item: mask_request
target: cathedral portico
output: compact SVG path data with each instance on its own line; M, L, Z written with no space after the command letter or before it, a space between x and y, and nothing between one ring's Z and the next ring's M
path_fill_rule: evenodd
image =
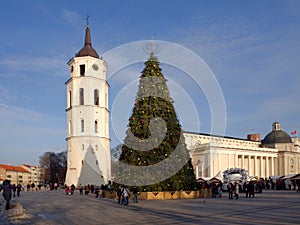
M211 177L215 176L219 171L223 171L229 168L242 168L247 170L249 176L264 177L283 175L294 173L300 173L300 163L299 142L298 138L291 138L286 132L282 131L279 123L275 122L273 125L273 130L261 141L258 134L248 135L251 139L241 139L230 137L224 137L186 132L184 134L186 141L193 162L202 162L196 165L197 171L196 176Z

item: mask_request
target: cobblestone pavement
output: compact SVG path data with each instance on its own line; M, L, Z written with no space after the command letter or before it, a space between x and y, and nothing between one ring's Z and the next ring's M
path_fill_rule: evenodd
M239 199L228 200L226 194L220 199L212 198L192 199L188 200L142 201L138 203L130 203L129 206L118 206L114 200L94 198L95 195L81 196L77 193L73 196L64 195L62 190L56 191L22 192L20 199L14 199L14 202L20 202L26 210L24 216L14 217L6 216L7 212L2 204L0 215L0 224L30 224L53 225L64 224L68 225L73 224L137 224L229 224L299 224L300 218L300 194L293 191L266 191L262 194L258 194L253 198L245 198L242 193Z

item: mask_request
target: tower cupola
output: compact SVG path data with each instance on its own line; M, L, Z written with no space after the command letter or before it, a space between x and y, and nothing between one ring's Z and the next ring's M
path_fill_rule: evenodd
M86 28L85 35L85 41L84 46L76 55L76 57L80 57L89 56L97 58L99 58L99 56L95 49L92 46L90 30L88 23Z

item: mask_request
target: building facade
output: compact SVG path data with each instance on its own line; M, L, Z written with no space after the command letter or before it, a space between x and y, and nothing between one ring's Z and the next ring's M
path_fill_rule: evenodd
M20 183L25 185L31 181L30 177L31 173L27 170L21 166L16 166L10 165L0 164L0 184L5 180L7 179L8 180L12 183L10 184L18 184Z
M249 176L252 176L266 178L270 176L293 174L300 173L300 142L297 137L291 138L286 132L282 131L278 122L274 122L272 131L261 140L259 134L248 135L248 139L242 139L230 137L223 137L205 134L201 134L188 132L184 132L185 140L191 156L195 172L197 178L202 177L212 177L219 173L231 168L241 168L247 170Z
M34 183L36 185L45 183L44 182L44 168L39 167L31 165L25 164L23 164L19 165L30 173L30 175L28 177L28 182L26 183Z
M66 184L69 185L103 184L107 184L110 179L111 175L110 141L109 134L109 121L108 98L108 92L109 86L106 80L106 69L107 65L104 61L93 48L92 45L89 25L87 24L85 35L85 40L84 47L68 63L70 70L70 79L66 82L67 102L66 112L67 114L67 146L68 150Z

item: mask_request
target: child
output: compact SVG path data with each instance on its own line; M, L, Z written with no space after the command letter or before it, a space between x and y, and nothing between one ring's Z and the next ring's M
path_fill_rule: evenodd
M222 189L219 185L218 190L218 197L221 198L222 196Z

